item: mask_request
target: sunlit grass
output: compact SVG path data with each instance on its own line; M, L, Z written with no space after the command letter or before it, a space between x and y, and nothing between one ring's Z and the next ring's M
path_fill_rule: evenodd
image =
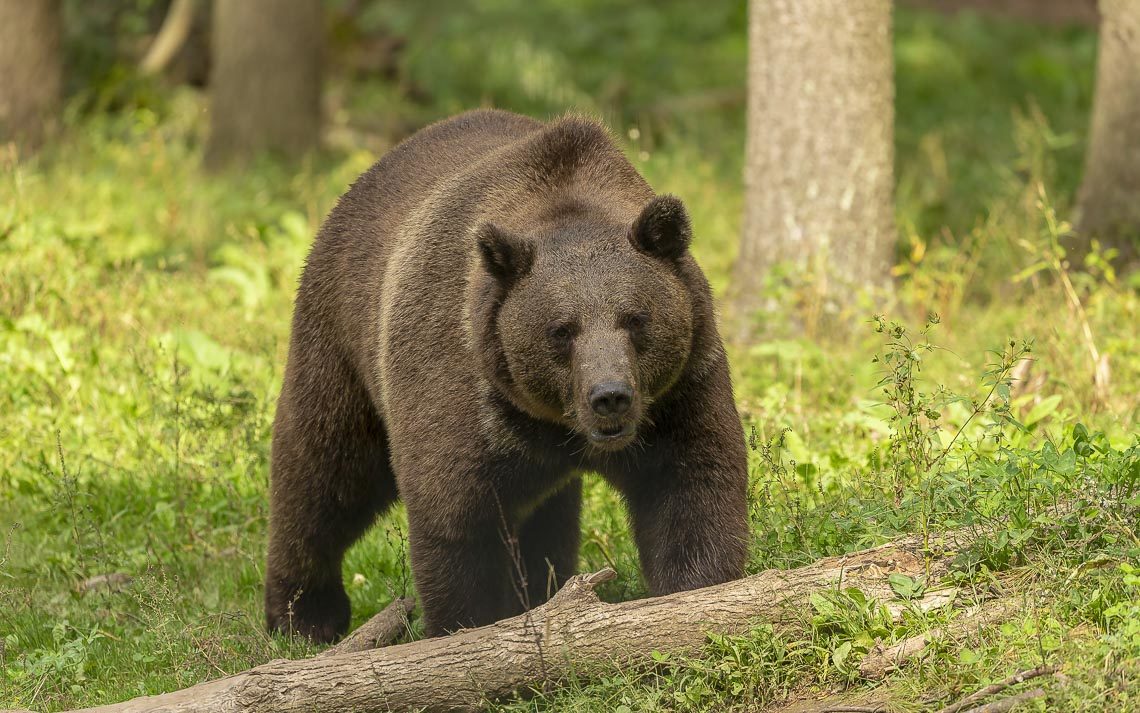
M214 178L199 172L202 98L179 90L160 109L73 120L65 137L36 160L0 164L0 638L0 705L50 710L169 690L275 658L313 653L305 643L266 636L261 621L269 431L280 381L296 280L312 235L340 192L377 157L363 150L327 155L294 169L268 163ZM899 19L899 278L897 292L883 308L913 331L934 311L942 317L920 370L925 389L941 384L971 399L985 396L984 368L1013 338L1034 340L1030 385L1011 394L1011 414L1027 427L1002 455L973 428L954 468L972 461L1016 466L983 472L997 492L1026 485L1065 498L1108 479L1103 463L1125 463L1140 407L1140 358L1132 325L1140 321L1137 284L1102 272L1072 272L1080 314L1049 271L1022 278L1051 242L1043 196L1063 214L1071 199L1088 92L1070 74L1091 75L1091 36L1054 32L1044 44L1018 26L904 13ZM884 374L870 304L846 305L833 315L812 310L811 280L797 279L776 296L796 327L776 326L761 340L730 346L738 403L759 444L779 443L777 457L751 452L753 483L773 487L764 517L755 516L753 569L796 564L868 544L954 513L950 500L890 507L891 414L876 386ZM1139 655L1127 617L1140 595L1124 565L1139 559L1134 523L1092 546L1104 565L1082 570L1065 532L1025 550L1025 601L1040 602L998 629L946 647L892 684L907 701L932 691L944 697L1047 655L1080 673L1065 694L1072 710L1090 710ZM627 669L599 682L577 682L517 707L588 710L724 709L739 683L760 704L800 685L837 685L851 680L832 659L835 649L866 634L854 616L838 631L814 632L808 614L806 648L766 633L711 643L705 657L649 670ZM739 114L727 112L638 127L638 117L612 113L614 127L635 164L658 190L680 195L693 211L696 253L719 297L728 291L741 211ZM344 571L357 623L410 589L404 515L397 509L347 555ZM593 478L587 488L581 568L617 567L621 578L602 591L608 600L644 593L619 499ZM1078 422L1104 434L1102 466L1082 465L1084 480L1034 480L1050 445L1076 452ZM1108 392L1095 389L1084 326L1110 364ZM939 413L946 434L963 426L970 409L958 404ZM709 55L721 62L741 60L740 42L726 40ZM110 588L83 588L87 579L119 572L132 580ZM565 62L546 62L523 78L532 90ZM984 75L998 49L1009 50L1012 69ZM431 111L444 112L461 98L441 98ZM500 76L508 107L516 85ZM1050 523L1030 523L1018 531L1048 531ZM932 623L900 624L899 636ZM976 509L1009 505L997 495ZM592 93L586 80L568 96ZM561 101L536 90L537 102Z

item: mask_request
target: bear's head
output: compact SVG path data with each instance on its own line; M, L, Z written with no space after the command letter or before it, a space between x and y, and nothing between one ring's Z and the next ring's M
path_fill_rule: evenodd
M681 275L681 261L689 260L690 222L682 202L670 195L653 198L630 223L623 223L587 206L566 205L525 233L508 230L490 222L476 228L479 259L475 301L472 312L478 348L491 381L516 406L533 417L565 425L583 436L593 448L616 452L634 442L652 403L674 385L689 357L694 330L692 299Z

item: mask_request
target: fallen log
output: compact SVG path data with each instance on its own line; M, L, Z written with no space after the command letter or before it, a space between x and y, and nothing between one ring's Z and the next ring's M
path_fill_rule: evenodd
M915 536L847 555L827 558L793 570L769 570L738 581L660 597L610 604L600 601L593 589L616 575L612 570L574 577L546 603L525 614L484 627L459 631L453 635L377 649L296 660L275 660L252 669L174 692L88 709L84 713L177 713L348 712L464 709L573 674L582 677L609 671L616 665L649 661L651 652L694 653L706 643L708 632L733 633L746 631L756 623L770 623L778 632L802 629L809 595L829 589L856 587L870 597L886 602L894 597L887 577L895 572L935 580L944 573L958 543L954 535L928 540Z

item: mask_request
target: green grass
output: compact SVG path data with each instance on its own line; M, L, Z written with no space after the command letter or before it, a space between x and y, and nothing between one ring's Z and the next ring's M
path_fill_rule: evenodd
M884 687L902 710L920 710L922 700L946 701L1041 660L1062 663L1070 683L1049 689L1057 710L1123 710L1139 707L1140 599L1138 520L1140 373L1138 282L1094 264L1084 271L1052 261L1065 238L1052 213L1067 214L1078 181L1096 41L1090 33L901 11L897 22L899 286L881 333L867 304L820 316L806 282L777 295L798 326L730 349L739 405L757 446L752 454L754 548L750 568L790 567L911 532L983 524L988 535L964 553L954 572L960 584L998 587L1024 604L1009 621L962 640L942 643L923 661L890 677ZM112 115L74 114L65 135L34 161L0 162L0 706L55 710L178 688L275 658L309 655L309 645L264 634L261 621L269 434L287 341L293 291L311 236L336 197L376 156L362 149L340 150L293 169L267 163L221 178L199 173L202 97L147 88L146 101ZM692 208L698 256L718 294L726 290L740 223L740 111L719 109L646 119L645 104L708 86L743 86L742 13L719 4L691 27L677 20L682 6L628 20L639 40L616 47L582 26L579 14L609 7L605 2L568 3L559 11L503 2L440 33L437 55L412 54L410 76L431 77L441 57L459 57L466 77L440 84L429 106L416 106L368 84L356 86L350 119L382 111L425 119L484 101L545 115L578 103L604 113L627 140L630 156L656 188L680 194ZM814 602L799 631L712 638L703 654L623 669L503 707L514 710L715 710L764 705L797 691L863 685L851 673L875 638L888 642L941 623L944 613L885 620L878 605L850 593ZM403 515L396 511L349 553L344 571L357 624L410 588ZM617 567L621 577L601 592L610 601L644 593L619 499L596 479L588 485L581 568ZM503 58L458 47L462 33L513 9L536 30L534 46L511 45L531 64L521 78ZM1033 387L1005 394L1003 383L1022 340L1032 340ZM597 100L612 64L651 66L667 85L631 72L609 104ZM1083 321L1109 367L1109 387L1097 391ZM84 580L118 572L132 578L126 585L82 591ZM654 52L664 38L680 38L659 58ZM1070 277L1080 313L1061 286ZM922 331L931 311L942 323ZM398 103L369 107L369 96Z

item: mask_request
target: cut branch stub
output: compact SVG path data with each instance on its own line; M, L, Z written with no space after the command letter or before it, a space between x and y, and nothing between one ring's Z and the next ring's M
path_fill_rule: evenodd
M386 607L338 643L322 652L319 656L330 656L379 648L393 644L409 627L409 617L415 606L415 599L410 597L398 597Z

